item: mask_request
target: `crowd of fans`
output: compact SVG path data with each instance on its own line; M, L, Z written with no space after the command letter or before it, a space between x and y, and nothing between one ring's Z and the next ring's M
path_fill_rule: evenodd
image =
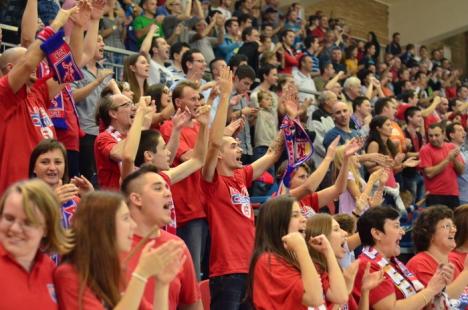
M140 1L91 0L65 1L62 9L53 1L27 0L25 7L9 0L0 14L1 23L20 26L19 36L4 35L4 39L20 45L6 50L0 56L0 194L0 271L1 309L203 309L333 309L468 309L468 151L466 137L468 121L468 87L462 71L443 56L443 50L409 44L402 48L398 32L384 50L372 31L367 42L353 38L350 26L319 11L308 17L298 2L281 11L277 0L267 0L263 6L252 0L211 2L195 0ZM405 234L410 234L415 256L399 261ZM104 51L105 45L136 52L129 56ZM115 76L108 63L123 64L123 76Z

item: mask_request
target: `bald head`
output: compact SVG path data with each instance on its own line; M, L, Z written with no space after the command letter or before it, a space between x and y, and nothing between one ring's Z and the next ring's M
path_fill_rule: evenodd
M26 54L27 49L22 47L16 47L8 49L0 56L0 68L4 74L8 73L14 65L16 65L21 58ZM8 66L11 65L10 67Z
M336 102L333 106L333 113L337 113L336 112L344 109L348 109L348 105L346 103L338 101L339 102Z

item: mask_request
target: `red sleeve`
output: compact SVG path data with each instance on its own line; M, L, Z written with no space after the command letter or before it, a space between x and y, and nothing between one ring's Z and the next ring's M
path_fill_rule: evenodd
M172 122L171 120L167 120L160 126L160 130L159 130L161 135L167 144L171 135L172 129Z
M410 259L406 265L409 270L414 273L414 274L419 281L426 287L436 270L433 268L438 266L434 266L434 260L427 257L422 253L417 253L414 257Z
M171 184L171 180L168 175L163 172L159 172L158 174L162 177L169 187L170 186L173 184Z
M319 204L319 200L318 193L316 192L314 192L310 197L311 206L317 214L319 212L319 208L320 208Z
M298 61L296 57L296 56L291 55L287 52L286 51L284 52L285 66L292 66L290 67L296 66L298 65Z
M78 275L70 264L62 264L54 271L54 280L59 306L61 310L74 310L79 308L78 297L80 285ZM89 288L86 288L83 295L82 300L83 309L92 310L105 310L102 304L92 292Z
M186 257L186 259L180 275L181 287L179 298L179 303L184 305L188 305L193 304L200 300L201 298L199 286L197 280L196 282L196 277L193 263L192 262L192 258L189 251L187 247L185 247L184 250Z
M419 153L420 161L419 167L421 168L425 168L433 166L431 154L430 156L430 150L427 146L427 145L422 147Z
M42 97L42 100L39 101L42 103L43 103L44 108L48 109L51 103L50 97L49 94L49 90L48 86L46 82L36 82L33 86L33 90L36 96L37 95L38 97Z
M111 153L112 148L118 143L116 141L110 134L104 133L98 136L95 142L95 147L98 153L100 153L103 157L101 158L111 159L110 155Z
M256 309L306 309L306 307L301 308L304 289L300 271L289 265L284 260L277 258L274 254L265 253L260 256L255 266L254 272L253 295L253 300Z
M370 308L381 300L395 293L395 288L393 283L391 279L385 276L385 280L378 286L370 291L369 296L369 304ZM362 279L367 263L369 260L361 254L359 258L359 269L355 281L353 289L353 295L357 301L360 299L361 287ZM380 266L378 266L375 262L371 262L370 268L370 272L375 272L380 270Z
M251 165L250 165L243 167L243 171L245 174L245 186L248 188L250 188L252 184L253 180L253 169Z

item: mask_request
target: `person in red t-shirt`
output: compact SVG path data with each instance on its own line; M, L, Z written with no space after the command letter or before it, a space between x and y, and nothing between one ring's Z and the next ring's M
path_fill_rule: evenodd
M168 296L169 284L179 271L184 261L182 242L170 241L156 249L151 249L155 242L150 242L143 248L142 253L127 285L125 285L122 262L120 257L131 249L133 232L136 224L131 219L129 210L121 194L110 192L94 192L83 197L73 219L72 226L74 241L74 247L68 254L63 257L63 263L54 271L54 277L60 309L97 309L101 310L118 308L131 310L138 309L153 309L152 305L145 303L139 308L148 278L155 276L159 279L154 292L158 300L158 305L163 309L168 309Z
M455 266L457 272L461 272L464 270L468 270L468 266L467 265L468 261L467 256L468 258L468 205L462 205L455 209L454 215L455 223L457 230L455 237L457 247L449 254L449 259Z
M458 299L466 286L468 286L468 269L464 270L460 273L456 271L454 265L449 263L449 254L456 246L455 237L456 227L453 221L453 211L445 206L440 205L438 206L433 206L423 210L418 217L413 227L412 235L417 254L411 258L407 264L408 267L423 284L427 286L432 277L442 265L450 268L449 280L446 287L446 295L438 295L432 302L432 307L437 308L449 304L448 298L453 299Z
M322 283L308 252L307 246L303 234L305 227L305 219L296 200L290 196L282 196L271 199L262 206L257 221L255 246L250 265L247 298L257 310L281 309L301 309L306 310L308 306L316 307L323 304L323 298Z
M158 168L150 164L142 167L125 178L122 184L122 192L126 195L132 219L136 222L137 226L133 238L132 249L126 260L128 262L127 277L130 278L137 265L141 252L142 246L149 242L153 242L153 248L157 248L165 244L171 240L181 240L180 238L161 229L163 227L171 222L172 197L169 185L165 180L166 176L162 174L158 174ZM181 307L185 309L199 309L201 306L201 298L194 267L190 254L186 246L182 245L184 254L187 258L182 266L181 270L174 279L170 282L169 297L169 309L175 310ZM159 281L150 278L144 294L146 301L152 303L157 300L154 297L154 288Z
M40 62L45 56L40 46L43 42L37 38L28 49L17 47L6 50L0 57L0 68L3 75L0 79L0 113L4 118L0 125L0 134L2 138L0 142L0 194L13 182L27 178L27 166L29 154L38 142L45 138L53 138L55 134L54 126L47 114L47 109L52 98L60 91L60 86L54 81L50 79L45 83L35 83L35 71ZM78 8L73 8L69 10L61 10L47 29L49 33L57 31L65 24L70 16L78 12ZM24 140L18 143L18 134L21 134Z
M135 136L140 133L142 129L148 128L150 124L152 114L154 114L154 105L150 102L149 97L140 97L138 113L135 113L135 105L131 99L121 94L115 94L102 97L98 104L96 120L103 125L106 129L100 133L96 139L94 148L99 185L103 188L114 190L118 190L121 178L121 162L123 158L123 149L127 140L127 135Z
M309 166L305 164L300 166L292 173L289 194L298 199L303 214L307 219L319 212L319 208L326 206L345 191L347 183L348 167L348 159L355 152L363 146L356 140L352 140L345 145L346 150L343 162L342 168L339 173L335 183L331 186L317 192L315 191L322 181L327 172L330 164L334 160L336 148L339 142L339 136L329 145L325 158L316 170L311 174ZM278 170L278 175L283 176L287 163L285 160Z
M377 286L369 291L369 307L376 310L387 309L421 309L430 303L433 297L441 292L449 280L446 268L442 268L435 273L426 288L396 257L400 255L400 248L399 243L404 234L404 230L400 227L399 212L392 208L378 206L367 210L360 217L357 224L358 231L363 247L363 251L359 258L359 268L354 282L353 297L358 301L362 296L361 287L366 268L370 265L370 271L379 271L383 269L386 278Z
M445 142L445 131L441 123L437 123L430 126L428 131L429 143L423 146L419 152L420 158L420 167L423 168L424 176L425 189L430 192L426 200L426 205L429 206L439 204L445 205L453 209L459 205L459 192L457 176L462 174L464 170L464 162L460 154L460 148L453 144Z
M206 255L206 250L208 239L208 226L204 207L205 205L205 197L201 190L200 182L201 174L199 170L188 177L171 187L177 218L177 235L184 240L192 256L194 263L197 277L200 277L202 260ZM173 167L177 166L190 159L193 158L195 146L200 129L200 124L195 118L197 114L197 109L202 105L198 85L189 81L182 81L174 88L172 96L175 108L184 111L188 109L192 118L188 126L183 128L180 135L179 144L175 157ZM160 126L160 132L166 143L169 143L174 125L172 120L167 120ZM187 189L190 189L190 194L187 193Z
M2 295L0 302L0 309L58 309L53 279L53 270L55 265L46 253L58 253L63 254L70 245L64 230L59 223L60 219L59 204L53 192L41 179L15 183L5 192L0 202L0 288Z
M202 187L207 198L207 214L211 237L210 266L210 279L211 307L215 309L235 309L240 307L245 290L249 261L252 253L254 240L254 216L247 188L251 186L253 180L259 177L278 160L281 154L283 142L281 133L274 141L265 155L250 165L243 167L241 162L242 152L238 141L231 137L222 137L228 112L229 98L233 87L232 74L228 69L222 72L219 82L220 102L212 125L208 155L202 172L203 176Z
M304 53L297 53L293 46L295 38L295 34L293 30L287 29L282 32L281 37L281 45L283 49L282 55L284 63L284 67L280 72L291 76L293 68L297 67L299 63L299 59Z

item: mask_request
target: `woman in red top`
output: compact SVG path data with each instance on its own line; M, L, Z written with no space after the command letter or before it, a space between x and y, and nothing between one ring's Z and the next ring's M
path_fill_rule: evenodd
M268 201L261 207L257 222L256 231L255 247L250 266L247 294L249 300L257 310L268 309L301 309L306 310L308 306L317 306L323 303L320 278L316 271L308 252L305 240L302 233L305 228L305 219L302 215L298 204L291 196L281 196Z
M133 232L135 225L130 216L128 208L120 194L107 192L94 192L85 196L81 201L73 220L72 227L75 245L72 251L63 258L64 263L57 268L54 275L58 298L61 309L137 309L140 304L148 278L152 276L158 277L158 284L155 289L155 307L157 301L159 309L167 309L169 283L178 272L183 261L181 242L169 242L156 249L152 249L154 242L150 242L144 247L138 263L127 286L124 284L125 274L119 255L130 250L132 243ZM147 303L143 303L143 309L152 309Z
M468 252L468 205L462 205L455 209L454 217L457 230L455 237L456 244L456 248L449 254L449 258L450 262L454 264L456 272L461 272L464 270L468 270L467 262Z
M407 263L408 267L424 285L427 285L431 278L441 266L445 265L450 269L453 274L452 280L447 283L446 290L443 294L437 295L432 301L432 305L437 308L449 308L449 299L458 299L466 286L468 286L468 269L463 270L461 273L455 271L453 264L449 263L449 253L456 247L455 236L457 228L453 222L453 212L448 207L441 205L428 207L420 214L415 223L412 234L414 240L414 244L418 253ZM466 260L465 267L468 263Z
M51 189L41 180L30 180L12 185L4 194L0 202L0 290L2 294L0 309L58 309L53 280L53 270L55 266L51 259L43 252L64 253L70 246L67 237L60 223L59 203Z

